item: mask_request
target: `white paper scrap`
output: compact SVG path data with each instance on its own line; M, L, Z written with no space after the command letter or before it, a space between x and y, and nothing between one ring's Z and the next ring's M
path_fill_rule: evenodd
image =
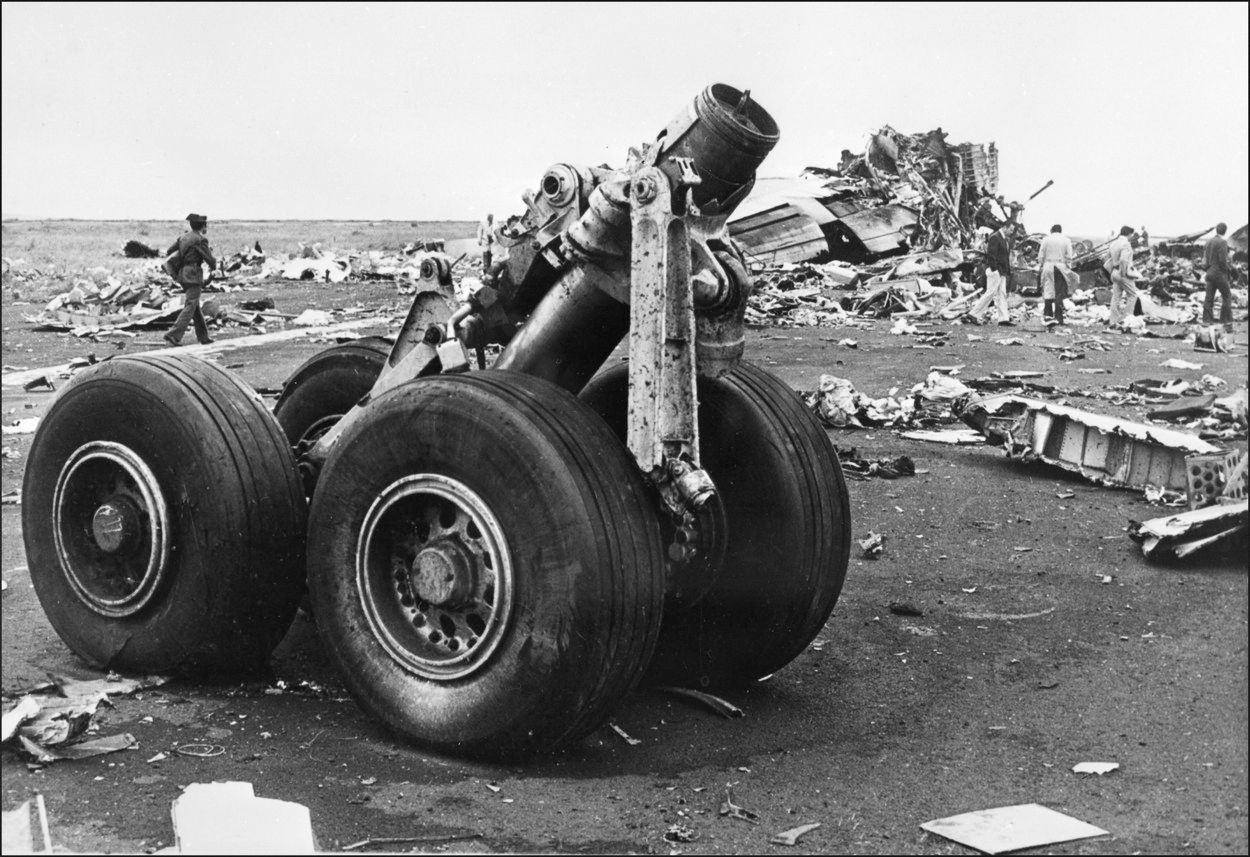
M997 854L1109 834L1105 830L1037 804L1025 804L971 812L927 822L920 825L922 829L988 854Z
M1073 773L1102 775L1118 769L1120 767L1118 763L1112 762L1081 762L1072 768Z

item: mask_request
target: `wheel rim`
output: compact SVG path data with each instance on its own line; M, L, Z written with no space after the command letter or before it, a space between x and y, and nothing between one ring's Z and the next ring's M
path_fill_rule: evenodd
M157 480L145 462L131 449L115 442L95 441L81 446L69 457L58 476L53 499L53 530L56 550L64 573L78 597L95 612L112 617L124 617L144 608L159 586L169 561L169 514Z
M395 481L377 497L367 513L357 545L356 583L364 614L374 636L397 664L422 677L443 681L461 678L481 668L498 646L507 627L513 599L513 571L501 525L484 501L469 487L454 479L436 474L417 474Z

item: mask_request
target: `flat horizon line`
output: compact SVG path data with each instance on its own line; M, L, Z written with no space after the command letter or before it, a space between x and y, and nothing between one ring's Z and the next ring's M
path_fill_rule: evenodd
M477 223L478 219L468 218L274 218L222 217L209 219L209 223L234 222L257 222L261 223L292 222L392 223L417 222L456 222ZM92 218L70 217L34 217L15 216L11 217L0 217L0 222L88 222L103 223L148 222L177 223L185 222L185 218L181 219L149 218Z

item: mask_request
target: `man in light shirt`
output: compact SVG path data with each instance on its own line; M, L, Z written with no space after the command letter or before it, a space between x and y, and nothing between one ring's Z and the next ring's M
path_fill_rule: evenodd
M1112 285L1109 325L1113 329L1118 328L1126 313L1121 303L1126 295L1129 299L1127 315L1133 314L1140 294L1134 283L1132 274L1133 250L1129 237L1135 233L1131 226L1121 227L1120 234L1110 245L1108 258L1103 266L1110 273Z
M488 213L485 220L479 224L477 236L479 246L482 251L483 272L489 271L492 263L492 258L495 241L493 217L493 213Z
M1071 268L1074 252L1071 240L1063 234L1061 225L1055 224L1048 235L1041 242L1038 255L1039 277L1043 292L1043 313L1047 325L1062 325L1064 321L1064 300L1069 292L1076 288L1077 278Z

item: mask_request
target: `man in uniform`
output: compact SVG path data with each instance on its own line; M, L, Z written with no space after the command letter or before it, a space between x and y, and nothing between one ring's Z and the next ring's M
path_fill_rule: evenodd
M1206 286L1203 307L1203 323L1214 324L1214 300L1217 290L1221 297L1220 320L1227 330L1231 330L1232 315L1231 304L1230 270L1228 251L1228 244L1224 236L1227 230L1226 224L1222 222L1215 227L1216 234L1207 243L1204 251L1205 279Z
M197 339L202 344L211 343L204 317L200 307L200 297L204 282L204 278L201 263L207 263L210 271L216 267L217 263L211 252L206 235L207 231L207 216L192 213L186 218L191 228L177 239L167 252L167 256L178 251L182 262L176 281L182 286L184 293L184 305L172 328L163 338L171 346L179 346L189 323L193 322Z

